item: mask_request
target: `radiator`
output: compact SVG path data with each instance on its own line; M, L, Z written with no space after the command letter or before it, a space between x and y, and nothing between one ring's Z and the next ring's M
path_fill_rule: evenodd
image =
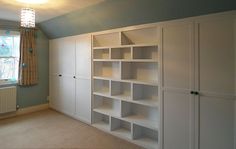
M5 113L16 111L16 87L6 87L4 88L0 88L0 114L4 114Z

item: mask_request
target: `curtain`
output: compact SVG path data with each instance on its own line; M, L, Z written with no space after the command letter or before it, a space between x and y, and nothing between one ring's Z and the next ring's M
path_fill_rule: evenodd
M21 28L20 31L20 53L19 72L19 85L23 86L27 86L36 85L38 82L38 76L37 59L37 55L35 46L35 33L36 33L35 29L23 28Z

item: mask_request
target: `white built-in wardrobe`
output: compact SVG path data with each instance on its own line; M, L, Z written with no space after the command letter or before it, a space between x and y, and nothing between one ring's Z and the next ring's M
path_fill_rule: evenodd
M236 11L189 18L177 20L122 28L99 32L50 40L50 107L65 114L91 125L106 132L146 148L171 149L234 149L235 123L235 110L236 59Z

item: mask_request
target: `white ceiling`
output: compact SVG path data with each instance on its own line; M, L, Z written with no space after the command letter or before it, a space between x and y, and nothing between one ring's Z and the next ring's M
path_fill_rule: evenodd
M48 2L44 4L29 4L31 5L21 3L16 0L0 0L0 19L16 21L19 21L20 19L20 11L22 7L30 7L35 9L36 11L36 23L39 23L43 21L48 20L61 15L83 8L96 4L105 0L48 0Z

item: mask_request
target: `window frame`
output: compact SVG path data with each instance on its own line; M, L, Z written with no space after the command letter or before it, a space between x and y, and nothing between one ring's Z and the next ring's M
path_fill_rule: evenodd
M18 51L19 49L18 53L19 52L18 56L14 55L16 56L13 55L9 56L0 56L0 59L5 58L11 58L15 60L18 60L18 64L19 66L20 52L20 32L18 31L2 30L0 30L0 37L5 36L9 36L7 37L12 36L10 37L18 36L19 38L19 46ZM0 77L0 86L11 85L16 85L18 82L18 77L17 75L17 79L13 81L10 79L1 79ZM14 42L13 43L13 50L16 50ZM18 69L19 71L19 67L18 65ZM16 71L18 70L13 70ZM19 73L18 71L17 74ZM14 73L16 73L15 71Z

